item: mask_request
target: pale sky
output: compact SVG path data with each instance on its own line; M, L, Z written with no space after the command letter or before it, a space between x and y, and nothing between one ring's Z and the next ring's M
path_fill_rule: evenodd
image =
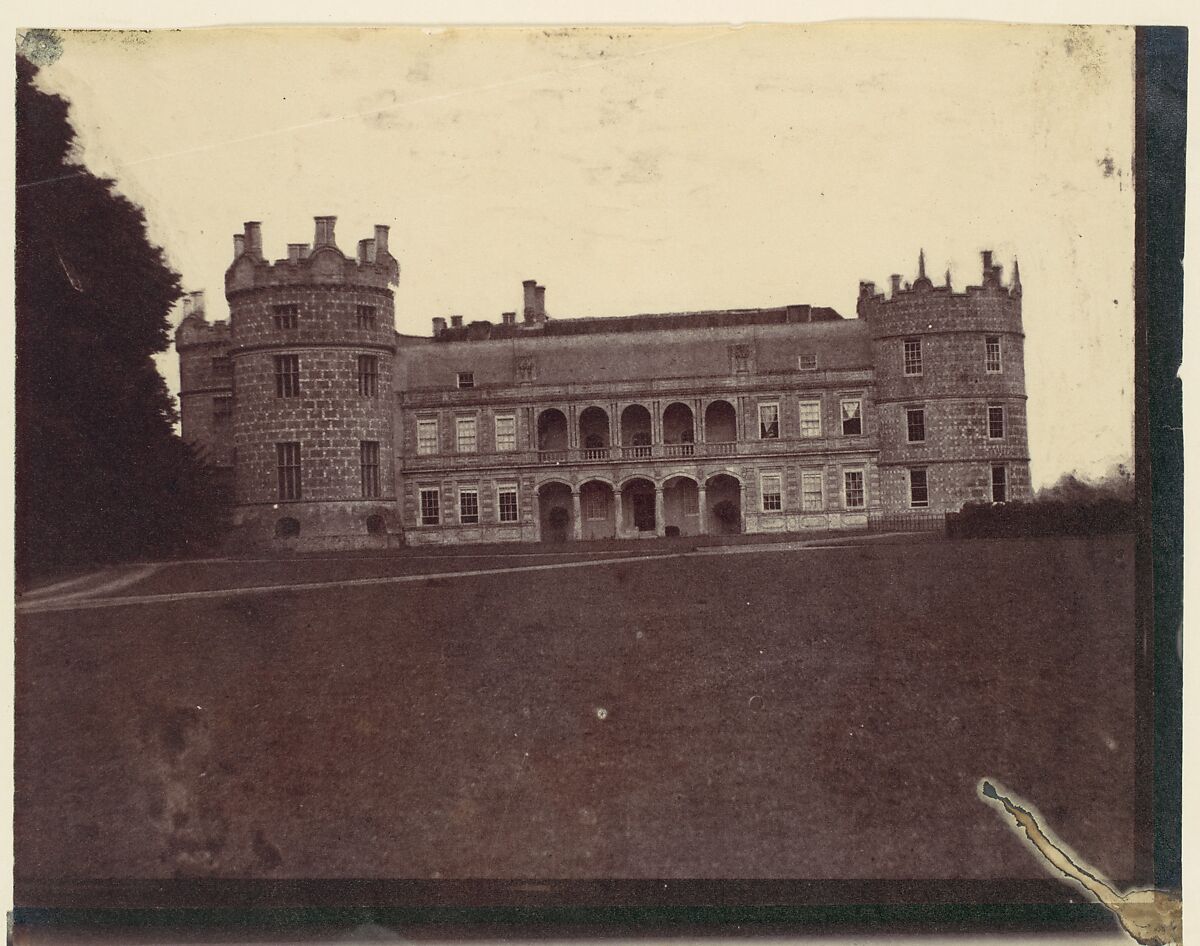
M551 316L588 316L810 303L853 315L858 279L913 278L922 246L934 281L949 267L956 289L979 281L979 250L993 249L1008 279L1014 254L1022 264L1032 475L1038 487L1073 469L1094 475L1132 455L1133 369L1133 30L1119 27L832 23L808 26L556 30L498 29L265 30L65 34L63 56L43 70L42 87L68 97L88 168L115 177L122 191L146 209L150 230L189 289L207 289L209 318L225 318L222 278L243 220L262 220L265 255L282 258L288 242L311 241L314 215L337 215L338 244L348 255L377 222L392 226L391 250L401 263L396 328L427 335L433 315L493 319L520 307L522 279L540 280ZM173 390L178 376L173 351L159 360Z

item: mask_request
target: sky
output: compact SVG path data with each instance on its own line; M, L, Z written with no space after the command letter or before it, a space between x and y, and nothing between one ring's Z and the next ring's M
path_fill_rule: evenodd
M948 267L956 289L979 281L979 250L992 249L1008 276L1019 256L1023 289L1030 450L1034 486L1049 485L1068 470L1094 476L1133 455L1133 30L1125 28L893 22L777 26L640 28L268 29L63 33L62 56L42 69L41 86L69 98L83 161L146 210L150 233L189 288L207 290L209 318L224 318L223 275L244 220L262 220L265 255L285 257L287 243L311 241L314 215L336 215L338 243L347 254L379 223L391 226L391 249L401 265L396 324L401 332L428 335L434 315L492 319L521 306L521 280L540 280L551 316L590 316L810 303L853 315L859 279L914 278L920 248L936 281ZM174 391L178 367L171 351L159 363Z

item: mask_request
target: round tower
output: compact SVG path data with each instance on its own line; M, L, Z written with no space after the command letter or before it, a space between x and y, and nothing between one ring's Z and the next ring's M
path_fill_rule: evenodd
M1025 500L1030 496L1020 277L1015 260L1011 284L1004 286L1001 266L993 263L991 250L982 252L982 283L955 293L947 271L944 285L936 285L926 276L923 250L915 282L901 286L900 275L892 275L890 293L877 293L873 282L860 283L857 312L869 325L875 368L875 407L878 420L881 501L886 510L958 511L964 503Z
M225 274L225 291L230 311L230 349L234 395L235 527L246 544L323 548L385 544L400 531L395 515L392 384L396 342L392 286L398 282L399 266L388 250L388 227L376 226L374 237L359 242L357 258L347 258L334 243L335 217L317 217L313 244L288 244L288 257L271 262L263 258L260 223L250 221L234 239L236 256Z

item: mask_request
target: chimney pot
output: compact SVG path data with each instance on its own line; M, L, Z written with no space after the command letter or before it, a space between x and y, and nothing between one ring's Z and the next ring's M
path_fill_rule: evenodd
M303 257L302 253L307 248L307 244L288 243L288 257L289 261L294 263L300 261Z
M335 246L335 241L334 232L336 220L336 216L319 216L314 218L315 226L315 232L314 247L325 246L323 245Z
M262 256L261 222L255 221L249 221L244 224L244 241L245 251L254 258L261 260Z
M240 233L233 236L234 244L234 254L235 258L241 255L245 249L245 235Z
M192 311L201 314L205 311L205 290L197 290L190 293L192 300Z
M459 328L463 326L463 315L451 315L450 320L451 327L455 328Z
M371 237L358 241L358 263L373 263L375 259L376 242Z
M900 290L901 274L893 274L890 276L891 284L891 290L893 295L897 294Z
M982 260L982 267L985 274L991 271L993 265L992 260L993 252L990 250L985 250L981 252Z

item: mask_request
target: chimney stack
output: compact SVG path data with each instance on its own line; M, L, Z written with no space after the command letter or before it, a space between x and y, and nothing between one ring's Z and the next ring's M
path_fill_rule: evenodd
M290 263L297 263L305 257L304 251L307 249L307 244L288 243L288 258Z
M261 223L256 221L249 221L244 224L244 244L245 252L253 258L261 260L262 254Z
M376 243L374 239L369 238L358 241L358 261L360 264L365 263L374 263L376 256Z
M535 320L536 304L536 280L528 279L522 282L524 296L523 305L523 320L528 323Z
M336 216L318 216L314 218L315 224L315 235L313 247L327 246L335 246L334 229L336 221Z
M190 293L191 301L191 311L202 316L205 311L205 290L197 290Z
M435 337L443 333L446 329L446 320L442 317L433 317L432 320L433 330L433 334Z
M992 259L993 254L991 250L984 250L981 252L982 260L982 268L985 276L992 271L993 264Z
M463 325L463 315L451 315L450 322L452 328L461 328Z
M182 298L182 314L183 318L186 318L193 313L193 306L194 300L191 293L185 293Z
M535 288L535 304L537 321L542 322L546 321L545 300L545 287L538 284Z
M374 252L371 258L372 262L386 257L389 253L389 246L388 242L389 232L389 227L384 225L375 225L374 230Z
M243 254L245 247L245 238L244 234L233 234L234 246L234 255L235 259Z
M516 312L504 312L502 315L502 322L506 325L513 325L516 321Z
M891 284L891 292L894 297L900 290L901 274L893 274L890 276Z

